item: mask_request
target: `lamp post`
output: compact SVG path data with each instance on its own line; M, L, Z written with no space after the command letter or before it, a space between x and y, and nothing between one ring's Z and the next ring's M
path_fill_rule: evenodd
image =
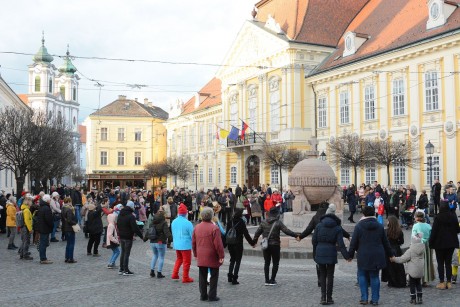
M319 159L322 161L326 161L326 156L327 158L326 152L325 154L324 149L319 156Z
M426 153L428 155L427 160L428 170L429 174L429 178L428 182L431 189L432 183L432 155L434 152L434 145L429 141L425 147Z
M194 165L195 175L195 190L197 193L197 189L198 175L198 165L196 164Z

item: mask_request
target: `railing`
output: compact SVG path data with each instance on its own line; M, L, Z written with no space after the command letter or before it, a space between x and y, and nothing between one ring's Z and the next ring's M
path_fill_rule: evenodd
M227 138L227 147L233 147L250 145L255 144L261 144L261 145L265 144L267 140L267 136L266 133L262 133L252 132L251 133L247 133L245 134L245 138L243 140L239 135L237 140L234 140Z

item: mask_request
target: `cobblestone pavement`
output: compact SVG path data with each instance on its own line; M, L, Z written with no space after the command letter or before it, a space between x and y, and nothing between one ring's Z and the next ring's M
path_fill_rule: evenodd
M139 240L135 240L130 260L130 268L136 275L129 277L119 276L116 270L106 270L107 260L112 251L101 249L102 257L97 258L86 255L86 240L80 232L77 237L75 253L78 264L64 264L65 242L52 243L48 250L48 258L55 262L50 265L39 265L38 260L38 253L34 245L31 249L34 261L20 261L17 253L6 249L7 243L5 234L0 236L0 279L3 289L0 299L0 306L178 306L182 305L191 306L315 306L319 306L320 292L316 282L316 272L313 260L282 259L277 279L278 287L264 287L263 261L261 257L244 256L240 273L240 285L234 286L227 283L226 278L229 257L228 253L220 272L218 290L219 302L212 303L199 301L198 282L198 271L194 259L192 263L191 275L196 281L191 284L184 284L169 279L176 253L172 250L167 250L163 272L168 278L160 279L149 277L151 254L150 245ZM356 285L356 260L349 264L340 259L335 272L334 297L336 306L358 306L359 289ZM433 282L430 288L424 288L424 298L425 306L454 306L460 292L459 288L448 290L435 290ZM409 290L389 288L382 284L380 305L389 306L409 306ZM18 236L15 245L19 245Z

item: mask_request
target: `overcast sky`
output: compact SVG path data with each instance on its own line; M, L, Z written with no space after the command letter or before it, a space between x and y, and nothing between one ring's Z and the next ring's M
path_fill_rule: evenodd
M67 43L72 54L79 56L92 56L112 58L141 59L175 62L189 62L221 64L224 58L245 20L252 18L250 13L256 0L138 0L134 1L116 0L85 0L73 1L51 0L17 0L2 2L0 13L0 52L11 51L27 53L36 53L41 44L41 31L45 31L45 44L50 54L65 55ZM133 99L137 98L141 101L146 98L168 111L170 103L178 99L187 100L213 77L219 67L200 65L183 65L77 59L73 61L81 76L79 93L80 113L80 122L99 107L98 89L93 82L85 78L101 80L102 87L100 106L108 105L121 94ZM0 74L18 94L27 92L27 65L32 63L31 56L15 55L0 53ZM132 89L125 85L114 84L109 82L148 85L141 89ZM55 57L54 63L58 68L62 63L62 59Z

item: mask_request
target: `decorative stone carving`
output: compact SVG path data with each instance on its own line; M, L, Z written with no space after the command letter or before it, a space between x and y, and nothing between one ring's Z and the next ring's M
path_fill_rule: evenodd
M400 127L402 126L402 124L401 120L398 120L397 122L397 126Z
M330 136L329 142L331 143L331 144L335 142L335 137L334 136Z
M418 130L417 126L413 125L410 128L410 133L412 137L416 137L418 134Z
M431 115L430 117L430 121L433 122L435 122L436 119L434 115Z
M373 128L372 124L369 124L368 129L370 130L374 129Z
M277 23L273 17L269 14L265 25L266 28L278 34L284 34L284 33L279 24L280 23Z
M387 135L387 133L385 129L381 129L379 133L379 136L381 140L385 140Z
M446 133L451 133L453 131L454 127L454 125L452 121L447 121L444 126Z

